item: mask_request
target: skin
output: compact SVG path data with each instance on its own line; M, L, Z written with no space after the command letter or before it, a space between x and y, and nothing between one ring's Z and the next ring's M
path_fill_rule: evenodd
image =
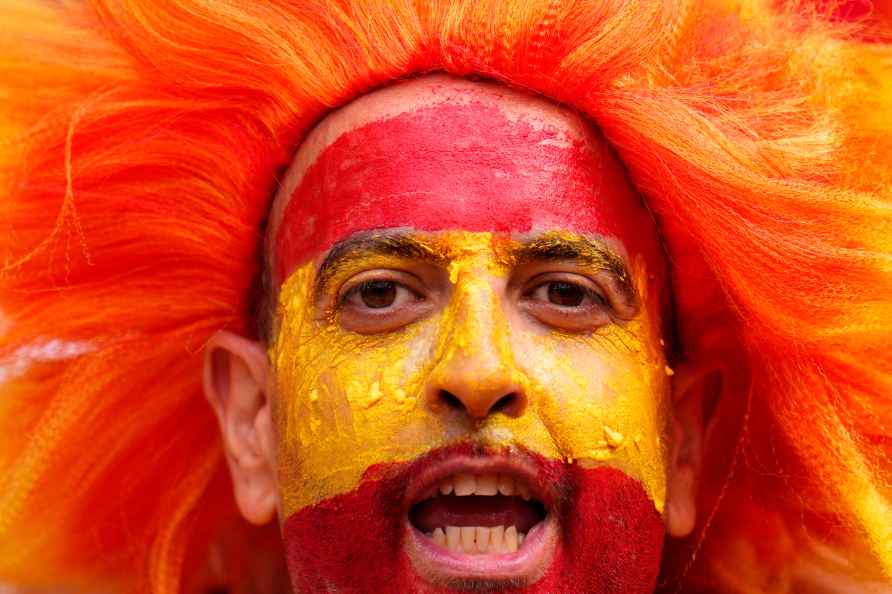
M380 533L356 556L376 560L368 572L354 566L355 575L379 574L405 591L461 591L412 548L401 524L407 496L393 491L444 458L481 454L529 464L539 476L576 494L556 513L558 537L540 567L503 591L548 591L548 587L643 592L653 589L633 574L657 571L663 526L672 537L689 534L696 516L694 504L704 430L702 414L703 376L667 368L661 333L666 300L666 274L654 225L605 142L585 120L566 108L499 86L432 75L370 94L325 117L302 144L273 204L267 250L277 289L274 342L265 346L224 331L208 344L204 389L219 418L237 501L245 518L258 525L279 517L297 591L339 582L343 544L322 546L353 506L358 523L371 522ZM636 540L623 531L604 543L608 507L654 537ZM587 556L606 564L600 573L619 583L567 570L585 565ZM635 556L656 559L643 569L622 564ZM553 246L578 249L574 257L554 257ZM466 139L469 149L457 148L456 139ZM336 515L326 512L337 501Z

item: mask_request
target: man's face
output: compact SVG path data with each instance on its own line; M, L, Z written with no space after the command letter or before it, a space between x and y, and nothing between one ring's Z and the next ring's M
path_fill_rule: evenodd
M654 226L601 137L570 111L496 86L433 76L376 92L329 116L306 141L274 210L271 228L272 265L279 292L270 356L275 376L273 421L276 429L280 516L292 581L298 592L449 592L487 590L511 592L651 592L655 584L664 532L661 516L666 494L668 380L660 333L664 278Z

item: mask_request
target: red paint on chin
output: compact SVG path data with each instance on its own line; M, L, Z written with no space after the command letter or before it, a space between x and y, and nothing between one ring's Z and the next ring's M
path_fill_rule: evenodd
M402 594L454 594L460 590L431 585L417 573L405 551L403 498L407 474L414 467L404 464L373 467L357 489L296 512L284 524L283 535L291 579L297 593L329 591L347 594L398 592ZM551 564L539 580L523 587L506 587L497 591L514 594L585 592L589 594L651 594L656 586L664 535L663 522L639 483L618 470L610 468L584 469L551 461L542 461L544 476L558 477L567 495L556 510L561 527L561 536Z
M639 242L650 235L651 222L607 143L593 132L586 141L571 142L553 127L539 128L524 120L511 120L498 108L473 102L466 104L444 103L418 109L347 132L325 149L305 174L284 211L275 244L277 281L282 282L297 266L358 231L404 227L427 231L458 229L469 231L522 232L556 229L618 237ZM648 225L648 232L641 233L642 223Z

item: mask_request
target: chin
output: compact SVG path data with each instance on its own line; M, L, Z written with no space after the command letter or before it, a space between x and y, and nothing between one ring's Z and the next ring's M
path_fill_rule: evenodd
M296 511L282 525L290 577L296 592L439 594L464 592L628 594L651 594L656 586L664 535L663 521L639 481L612 467L585 468L513 450L496 452L468 444L433 452L413 462L376 465L368 469L357 489Z

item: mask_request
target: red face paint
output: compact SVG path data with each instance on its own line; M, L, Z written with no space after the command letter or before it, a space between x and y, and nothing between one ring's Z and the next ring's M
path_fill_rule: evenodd
M419 463L384 465L370 468L358 489L296 512L284 523L283 532L289 569L296 592L334 591L340 594L362 594L372 592L398 592L402 594L455 594L461 590L435 586L420 578L405 551L405 511L400 506L408 478L419 472ZM562 535L551 564L540 579L523 587L509 587L497 591L512 594L583 592L589 594L650 594L655 590L664 535L663 523L640 484L618 470L606 467L585 469L539 458L541 477L560 482L567 497L551 512L559 515Z
M556 229L621 238L631 253L641 251L649 257L657 253L651 221L606 142L593 132L586 140L572 140L551 126L538 126L521 119L509 119L499 108L475 102L465 104L443 103L425 107L345 133L323 151L307 171L285 209L275 242L276 278L281 283L295 267L358 231L404 227L427 231L457 229L469 231L524 232Z

